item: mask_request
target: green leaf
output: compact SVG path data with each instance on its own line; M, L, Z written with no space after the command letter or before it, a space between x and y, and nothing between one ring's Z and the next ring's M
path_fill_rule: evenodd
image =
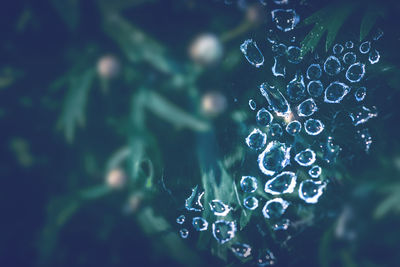
M369 33L376 22L379 16L383 17L385 15L386 9L381 3L371 2L370 2L366 11L365 12L361 22L360 31L360 41L363 41L365 38Z
M62 1L56 0L51 0L50 3L51 3L58 14L67 26L70 31L75 30L77 27L79 22L79 18L80 12L79 5L80 1L78 0L66 0Z

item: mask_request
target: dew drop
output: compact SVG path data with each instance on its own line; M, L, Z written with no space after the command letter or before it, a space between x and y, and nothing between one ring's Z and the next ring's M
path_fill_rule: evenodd
M301 123L299 121L295 120L293 121L291 121L286 127L286 129L287 133L293 136L297 135L301 130Z
M364 41L366 42L361 43L359 49L360 53L365 54L366 54L370 51L371 45L372 44L368 41Z
M302 60L301 53L301 49L299 47L293 46L289 46L287 50L287 58L288 62L295 64L297 64L301 62Z
M241 188L243 191L244 192L248 193L252 193L256 191L258 186L258 183L256 178L252 176L242 176L240 183Z
M373 64L378 63L380 59L380 54L376 49L372 49L370 53L369 54L369 58L368 58L370 63Z
M190 211L201 211L204 209L201 200L204 194L204 191L200 191L200 190L197 184L192 190L192 192L190 196L185 200L185 208Z
M274 76L278 77L279 76L285 77L286 73L286 68L284 64L283 63L283 57L281 56L276 56L278 57L274 57L274 64L271 69Z
M270 86L266 83L264 83L260 85L260 90L262 94L267 100L271 108L276 114L278 116L286 117L290 115L291 113L290 107L286 99L282 94L276 87Z
M198 231L206 231L208 228L208 223L204 218L200 217L194 217L192 220L192 224L195 230Z
M321 81L317 80L312 80L314 81L310 81L307 86L307 90L310 96L314 97L318 97L322 95L323 91L323 85Z
M250 109L254 111L256 108L256 102L252 99L249 100L249 105Z
M256 121L258 125L262 126L266 126L270 124L272 122L273 118L272 114L267 110L265 108L261 108L257 113L256 117Z
M266 182L264 192L274 195L276 195L288 193L292 193L296 185L297 176L293 172L285 171L287 172L283 172L275 177Z
M255 150L258 150L265 146L267 138L266 134L262 132L258 129L254 129L246 138L245 141L248 147Z
M344 47L340 44L335 44L333 47L333 53L337 55L342 53L344 49Z
M316 155L314 151L310 149L306 149L296 154L295 158L294 158L297 163L302 166L308 166L312 165L315 161L316 159Z
M211 211L215 214L213 215L220 216L225 216L230 212L231 208L220 200L212 200L209 204Z
M380 39L384 34L384 32L380 29L378 29L374 35L373 40L376 41Z
M334 145L332 136L328 136L325 142L322 143L321 142L320 147L323 153L323 158L328 164L335 161L336 158L341 150L341 149L338 145Z
M180 215L176 220L177 223L179 224L183 224L184 223L186 218L185 217L184 215Z
M317 166L313 166L309 171L308 174L313 178L317 178L321 175L322 171L322 168L320 166L316 165Z
M282 170L289 164L290 158L290 147L286 147L286 144L282 143L278 141L271 141L267 146L263 152L258 156L258 164L261 171L265 174L270 176L274 175Z
M283 219L273 225L272 229L275 231L284 231L288 229L290 225L290 220L288 219Z
M372 137L370 134L368 129L366 128L358 131L357 132L357 137L358 139L361 143L363 147L365 152L368 153L373 140L372 141Z
M281 137L283 133L282 127L277 123L274 123L269 126L269 134L271 137L276 139L277 138Z
M365 64L363 64L358 62L349 66L349 67L346 72L346 79L352 83L359 82L363 77L365 73Z
M256 42L251 39L249 39L244 41L240 47L240 49L249 63L258 68L259 67L263 65L264 61L264 57L258 47L256 43Z
M369 119L376 117L377 117L378 113L376 109L376 107L372 107L372 109L370 109L364 106L358 108L358 111L354 112L355 113L350 113L350 117L352 120L354 126L355 126L366 123Z
M301 117L307 117L313 115L318 109L318 108L315 102L312 98L310 98L303 101L303 102L299 104L297 108L298 112L298 115Z
M299 17L296 12L292 9L276 9L271 12L272 17L272 21L275 23L277 28L282 31L287 32L293 30L298 23L299 21Z
M328 75L332 76L336 75L340 72L341 68L341 66L340 62L337 57L333 56L329 56L326 60L324 64L324 70Z
M297 73L294 78L294 79L289 82L287 86L287 93L289 100L293 102L297 102L302 99L305 95L305 87L303 75Z
M324 129L324 125L320 120L316 119L308 119L304 124L304 128L307 134L312 135L317 135L321 133Z
M285 212L289 205L289 202L286 201L281 198L276 198L266 202L266 203L262 210L263 216L268 219L275 219L281 217Z
M246 197L243 201L243 203L244 207L250 210L254 210L258 207L258 203L259 203L257 198L253 196L250 196Z
M269 29L269 31L267 33L267 38L268 42L272 44L276 44L278 42L278 38L275 32L271 29ZM263 0L265 1L267 0Z
M299 197L305 201L305 202L310 204L314 204L318 202L319 198L323 193L323 191L326 186L326 184L320 181L316 181L308 179L308 180L303 181L300 183L299 190Z
M359 87L355 92L354 94L356 101L360 102L364 100L366 95L366 88L364 87Z
M348 52L343 55L343 62L348 65L350 65L356 62L356 58L357 58L355 53L351 52Z
M275 257L270 250L267 249L260 252L258 257L256 261L257 265L257 266L261 267L272 266L276 264L276 259Z
M223 220L219 220L212 224L212 233L215 239L221 244L223 244L229 241L235 236L236 230L236 226L235 222L232 222Z
M272 52L278 56L281 56L286 55L287 51L287 47L286 45L281 43L282 44L276 44L272 45Z
M185 228L183 228L179 231L180 233L181 238L186 239L188 237L189 233L189 231Z
M345 47L349 49L353 48L354 47L354 43L352 41L348 41L345 43Z
M345 96L347 95L350 90L349 86L343 83L335 81L328 85L328 86L325 90L325 91L324 101L327 103L340 103Z
M316 80L320 78L322 74L322 72L321 68L319 64L311 64L308 68L306 72L307 78L311 80Z
M248 244L242 243L234 243L236 244L232 244L231 247L232 252L237 256L242 258L246 258L250 256L251 254L251 248Z
M273 2L278 5L288 4L289 0L274 0Z

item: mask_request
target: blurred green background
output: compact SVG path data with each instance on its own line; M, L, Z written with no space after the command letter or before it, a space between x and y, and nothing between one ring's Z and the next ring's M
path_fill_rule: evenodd
M272 78L270 67L274 59L268 53L266 35L271 25L269 12L276 6L270 0L265 7L257 1L171 0L41 0L35 1L22 0L3 3L0 13L1 28L0 95L1 154L0 173L2 180L0 266L234 266L243 264L226 247L218 245L208 237L192 235L188 240L181 240L175 218L184 212L184 201L196 183L206 188L206 194L229 195L243 172L255 167L245 161L244 137L248 134L254 118L248 106L249 98L260 98L257 85ZM332 1L292 0L290 4L301 15L301 20L321 10L332 15L319 18L320 29L313 28L313 23L302 23L293 34L304 52L315 50L322 54L331 42L359 41L369 37L379 27L385 35L377 46L382 55L381 62L368 69L369 104L378 106L379 116L369 126L374 139L369 155L353 145L347 134L338 138L339 145L350 146L330 172L331 183L319 204L311 208L298 205L297 227L284 243L274 236L267 241L278 257L278 266L400 266L400 174L400 110L398 106L400 98L400 32L398 28L399 3L395 1ZM239 49L240 43L249 38L256 40L266 59L265 68L257 69L247 63ZM241 217L239 222L250 225L249 239L266 239L254 230L262 217ZM312 31L321 35L323 39L306 43L301 41Z

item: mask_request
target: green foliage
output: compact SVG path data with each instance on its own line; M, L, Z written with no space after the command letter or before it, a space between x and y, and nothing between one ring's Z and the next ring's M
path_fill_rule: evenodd
M378 18L380 17L384 17L386 9L386 7L381 5L377 2L369 2L368 5L361 22L360 33L360 41L363 41L369 33L375 24Z

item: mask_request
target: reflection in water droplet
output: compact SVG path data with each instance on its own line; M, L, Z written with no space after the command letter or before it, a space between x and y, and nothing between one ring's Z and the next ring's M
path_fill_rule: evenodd
M348 65L350 65L356 62L356 58L357 58L355 53L351 52L348 52L343 55L343 62Z
M324 125L320 120L316 119L308 119L304 124L304 128L307 134L312 135L317 135L321 133L324 129Z
M301 62L302 61L301 52L300 48L295 46L289 46L287 50L287 58L288 62L295 64L297 64Z
M305 87L303 75L297 73L294 78L294 79L289 82L287 86L287 93L289 100L293 102L297 102L302 99L305 95Z
M328 75L332 76L336 75L340 72L341 68L341 66L340 62L337 57L333 56L329 56L326 60L324 64L324 70Z
M293 136L297 135L301 130L301 123L299 121L295 120L291 122L286 126L286 129L287 133L288 133Z
M209 204L211 211L215 214L213 215L220 216L225 216L230 212L231 208L220 200L212 200Z
M262 94L267 100L269 104L272 109L277 115L278 116L286 117L290 115L291 113L290 107L286 99L282 94L276 87L270 86L266 83L264 83L260 85L260 90Z
M346 48L348 48L349 49L354 47L354 43L351 41L347 41L345 44Z
M380 54L376 49L372 49L370 53L369 54L369 58L368 58L370 63L373 64L378 63L380 59Z
M267 146L263 152L259 155L258 160L258 164L260 169L264 174L272 176L284 169L288 165L290 161L290 147L286 147L286 144L282 143L278 141L271 141Z
M250 256L251 254L251 248L248 244L242 243L236 243L231 245L231 249L234 254L239 257L245 258Z
M371 45L372 44L368 41L364 41L366 42L361 43L359 49L360 53L365 54L366 54L370 51Z
M267 110L265 108L261 108L257 113L256 117L256 121L258 125L262 126L266 126L272 122L273 118L272 114Z
M272 67L272 71L273 75L277 77L280 76L285 77L286 72L286 68L283 61L283 57L281 56L276 56L278 57L274 57L274 65Z
M366 89L365 87L361 87L357 89L354 94L356 101L360 102L363 101L366 95Z
M266 182L264 192L274 195L276 195L288 193L292 193L296 185L297 176L293 172L285 171L287 172L283 172L275 177Z
M310 169L308 173L309 173L309 175L313 178L317 178L321 175L322 171L322 168L320 166L316 165L317 166L314 166Z
M322 72L321 68L319 64L311 64L308 68L306 74L308 79L312 80L316 80L320 78L322 74Z
M334 145L333 142L333 138L330 136L328 136L325 142L321 143L320 146L320 147L323 152L323 159L328 163L334 162L341 149L338 145Z
M310 149L306 149L296 154L295 158L294 158L297 163L302 166L308 166L312 165L315 161L316 159L316 155L314 151Z
M349 86L346 85L346 84L339 82L331 82L333 83L329 84L325 91L324 101L327 103L340 103L345 96L347 95L350 90Z
M267 249L260 252L258 257L256 261L256 262L259 267L272 266L276 264L276 259L275 257L270 250Z
M254 129L246 138L245 141L248 147L252 149L256 150L260 149L265 146L267 138L266 134L262 132L258 129Z
M340 44L335 44L333 47L333 53L337 55L342 53L344 49L344 47Z
M255 192L258 186L258 183L256 178L252 176L242 176L240 183L241 189L242 187L243 192L250 193L251 193Z
M376 107L372 107L372 109L370 109L364 106L360 107L358 107L358 111L354 112L355 113L350 113L350 118L351 118L354 125L355 126L365 123L370 119L376 117L377 117L378 113L376 109Z
M257 198L253 196L250 196L246 197L243 201L243 203L244 207L250 210L254 210L258 207L258 203L259 203Z
M251 39L249 39L244 41L240 47L241 52L242 52L249 63L258 68L259 67L263 65L264 61L264 57L258 47L256 43L256 42Z
M251 110L255 110L256 108L256 102L252 99L250 99L249 102L249 106Z
M184 215L180 215L176 220L177 223L179 224L183 224L185 221L185 216Z
M195 230L198 231L206 231L208 228L208 223L204 218L200 217L194 217L192 221L192 224Z
M280 137L281 136L282 136L283 131L281 126L278 123L274 123L269 126L269 134L272 138L276 138L275 139Z
M276 9L271 12L272 17L272 21L275 23L277 28L285 32L292 30L293 30L296 25L297 25L299 21L299 17L296 12L292 9L285 9L287 10L281 9Z
M358 62L349 66L349 67L346 72L346 76L347 80L353 83L358 82L362 79L365 73L365 64L363 64Z
M369 132L368 128L367 128L357 131L357 137L361 143L366 153L368 153L373 140L372 141L372 137Z
M285 212L289 205L289 202L286 201L281 198L276 198L266 202L266 203L262 210L263 216L268 219L275 219L281 217Z
M275 231L284 231L288 229L290 224L290 220L288 219L283 219L273 225L272 229Z
M215 239L221 244L223 244L231 240L235 235L236 230L236 226L235 222L232 222L223 220L219 220L212 224L212 233Z
M188 237L189 233L189 232L186 228L182 228L180 231L180 234L181 238L186 239Z
M197 184L192 190L192 192L190 196L185 200L185 208L190 211L201 211L204 209L202 204L201 201L202 198L204 194L204 191L200 191L200 190Z
M314 97L318 97L322 95L323 91L323 85L321 81L317 80L313 80L308 83L307 90L310 96Z
M318 202L319 198L323 193L323 191L326 186L326 184L320 181L310 180L310 179L301 182L299 188L299 197L305 201L305 202L310 204L314 204Z
M313 115L318 109L318 108L315 102L312 98L310 98L305 100L301 103L299 105L297 108L298 112L298 115L301 117L307 117Z

